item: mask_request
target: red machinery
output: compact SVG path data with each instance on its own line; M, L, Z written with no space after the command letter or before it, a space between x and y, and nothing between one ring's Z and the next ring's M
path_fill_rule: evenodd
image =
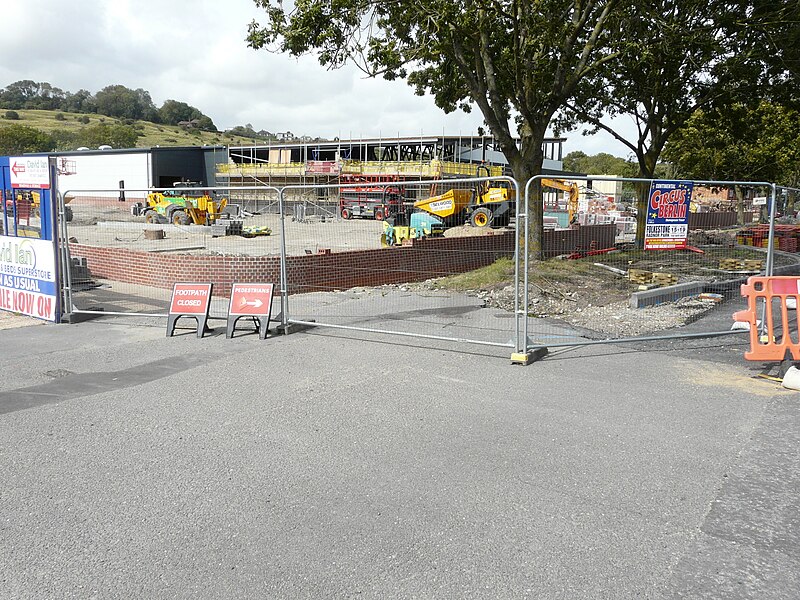
M339 199L339 207L340 215L345 219L357 217L373 218L380 221L401 211L403 207L403 197L401 187L394 185L375 185L382 183L396 182L398 178L389 176L364 176L350 175L341 177L342 186Z

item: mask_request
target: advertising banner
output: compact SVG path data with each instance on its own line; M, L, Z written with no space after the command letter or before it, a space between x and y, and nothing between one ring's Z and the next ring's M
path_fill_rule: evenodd
M55 248L53 242L31 238L0 236L0 309L14 312L50 321L56 321L58 290L55 263Z
M693 183L686 181L653 181L649 192L645 234L645 250L664 250L681 249L687 247L689 210L693 189Z

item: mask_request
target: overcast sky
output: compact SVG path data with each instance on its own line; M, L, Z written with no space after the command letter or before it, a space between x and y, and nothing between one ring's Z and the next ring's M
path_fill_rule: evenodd
M52 0L4 0L2 12L2 34L0 38L0 87L25 79L49 83L71 93L83 88L95 93L109 84L147 90L158 108L167 98L186 102L209 116L220 130L250 123L255 129L332 138L432 135L475 135L482 122L480 112L443 114L430 96L417 97L406 83L366 79L355 68L328 72L310 56L299 60L248 48L244 40L249 22L265 14L250 0L74 0L65 3ZM588 154L606 152L627 158L629 151L606 135L586 137L572 131L563 151L582 150Z

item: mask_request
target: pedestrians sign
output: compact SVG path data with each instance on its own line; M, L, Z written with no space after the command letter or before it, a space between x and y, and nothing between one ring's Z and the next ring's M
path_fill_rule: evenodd
M226 337L232 338L238 319L245 317L253 317L260 339L266 339L271 309L274 285L270 283L233 283L231 293L228 314Z
M169 312L167 328L167 337L171 337L174 333L176 321L183 316L194 317L197 321L197 337L202 338L205 332L209 312L212 287L212 283L175 283L173 289Z

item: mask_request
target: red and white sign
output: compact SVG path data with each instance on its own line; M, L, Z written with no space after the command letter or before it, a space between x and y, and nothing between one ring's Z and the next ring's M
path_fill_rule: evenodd
M211 295L211 284L189 283L175 283L174 285L170 307L169 314L192 315L200 315L207 314Z
M234 283L232 287L229 308L229 315L234 316L268 316L270 315L274 284L270 283L253 283L249 284L239 283Z
M49 159L45 156L40 157L9 157L10 173L10 180L12 188L19 188L50 189L50 174Z

